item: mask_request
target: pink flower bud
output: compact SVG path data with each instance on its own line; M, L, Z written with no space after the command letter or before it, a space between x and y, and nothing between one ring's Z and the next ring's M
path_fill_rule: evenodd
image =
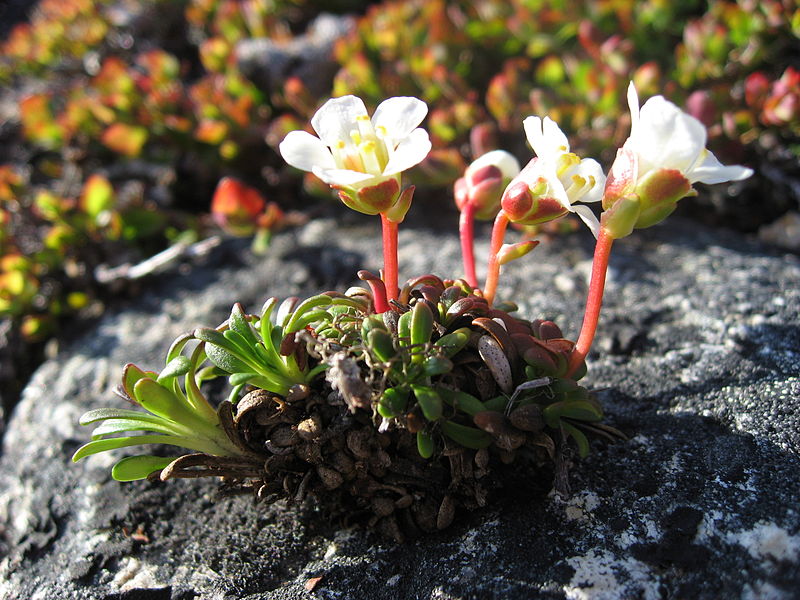
M498 261L500 265L504 265L512 261L524 256L534 249L539 243L538 241L530 240L525 241L513 244L504 244L501 248L498 254Z
M557 218L566 215L569 211L564 202L555 197L546 179L541 177L529 183L519 178L506 189L501 202L502 208L504 212L512 222L522 225L532 225L546 222Z
M514 176L519 173L519 165L515 158L505 151L496 150L483 155L475 160L467 169L463 177L456 181L454 188L455 203L462 212L468 204L475 208L475 218L483 220L492 220L500 210L500 201L504 188Z

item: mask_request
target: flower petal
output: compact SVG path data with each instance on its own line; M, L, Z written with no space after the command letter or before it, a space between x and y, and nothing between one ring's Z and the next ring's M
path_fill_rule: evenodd
M586 188L576 200L585 203L600 201L602 198L605 186L606 178L601 166L595 159L583 159L579 164L569 171L570 178L577 176L583 178L586 182Z
M432 146L427 131L418 127L402 140L395 150L383 171L383 176L389 176L399 173L412 167L424 160L430 151Z
M629 84L627 91L627 100L631 115L631 138L634 134L634 131L638 128L638 124L640 116L640 105L637 91L632 80Z
M717 158L709 151L705 149L705 154L701 163L690 171L685 174L691 183L698 182L709 184L720 183L730 181L738 181L749 177L753 174L753 170L739 165L726 166L721 164Z
M378 106L372 118L372 123L376 130L383 128L389 137L398 142L407 137L424 119L428 111L427 103L417 98L406 96L388 98Z
M572 206L572 211L577 214L592 232L596 239L600 229L600 224L597 218L588 206L580 205Z
M342 141L349 144L351 131L358 130L356 119L358 116L367 115L366 107L361 99L355 96L350 95L328 100L315 114L311 120L312 126L324 143L330 147L334 147L337 142Z
M693 166L704 149L706 141L706 131L701 122L680 110L677 106L660 96L656 96L649 99L642 108L640 114L639 130L633 139L639 159L639 174L641 175L653 169L674 169L685 172Z
M555 163L536 157L530 161L515 179L525 181L529 188L535 188L540 180L544 180L547 184L547 196L556 200L567 210L572 210L570 200L563 184L558 177L556 172Z
M329 185L348 186L348 187L364 183L373 179L379 179L373 175L345 169L327 168L313 167L312 172L324 182Z
M523 124L527 138L536 155L546 160L555 160L557 156L569 151L569 143L567 138L556 123L548 117L541 119L535 116L531 116L524 119Z
M472 162L468 167L469 171L474 172L486 166L494 166L498 168L506 179L513 179L520 171L520 165L516 158L508 152L503 150L493 150L482 155Z
M311 171L315 166L325 169L335 169L336 165L332 155L327 146L318 138L305 131L291 131L279 145L280 154L289 165L305 171Z

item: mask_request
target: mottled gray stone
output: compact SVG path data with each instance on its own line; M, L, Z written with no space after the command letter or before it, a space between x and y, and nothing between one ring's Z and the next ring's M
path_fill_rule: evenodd
M461 516L450 530L405 545L392 545L356 529L340 530L321 521L312 508L257 507L247 498L218 498L214 481L120 484L110 480L111 457L96 456L72 466L68 458L89 434L75 423L85 409L121 402L110 393L125 361L156 369L172 337L201 324L217 325L236 299L256 308L267 295L302 295L352 284L354 271L363 265L376 270L380 256L376 220L354 220L330 243L331 221L319 221L277 237L270 257L254 259L235 243L222 247L209 264L168 279L137 303L109 315L35 374L8 425L0 468L0 522L5 557L0 565L0 598L154 599L445 598L793 598L800 584L800 460L800 319L800 261L739 237L677 220L619 242L612 257L606 305L588 379L605 404L610 422L630 435L629 441L609 446L595 444L591 456L571 470L572 496L534 498L521 491L480 513ZM526 260L508 265L499 294L519 301L524 316L554 318L573 338L579 326L591 250L590 240L578 236L544 243ZM401 231L400 264L406 276L431 271L444 275L458 270L458 237L413 225ZM311 594L303 586L313 577L322 577Z
M333 58L333 48L336 41L355 27L355 19L350 16L340 16L322 13L310 23L305 33L287 40L275 40L268 38L251 38L240 41L236 47L237 64L242 73L261 89L270 93L281 89L289 77L298 77L306 86L314 97L329 94L333 78L340 66Z

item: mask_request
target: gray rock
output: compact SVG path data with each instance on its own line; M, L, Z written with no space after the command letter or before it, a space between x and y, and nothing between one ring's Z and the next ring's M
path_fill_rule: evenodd
M153 599L448 598L794 598L800 583L800 465L797 457L800 435L800 262L741 238L677 220L616 244L596 352L590 356L590 382L602 397L610 422L630 435L629 441L608 446L595 443L591 456L571 471L572 494L567 498L537 496L528 490L535 482L519 481L519 491L481 513L460 516L451 530L404 545L391 545L358 529L340 529L321 520L312 507L255 506L249 498L220 498L214 481L120 484L110 480L111 457L95 456L72 466L68 457L89 435L76 421L84 410L120 402L110 393L125 361L157 369L171 338L200 324L217 325L236 299L256 308L267 295L303 295L351 284L356 267L378 268L377 222L355 220L329 245L331 221L319 221L277 237L270 257L256 260L235 244L220 248L212 263L171 279L128 308L106 316L60 356L38 369L8 425L0 468L0 520L4 558L0 566L0 598ZM532 256L507 266L499 296L518 299L523 316L553 318L574 338L579 326L591 248L585 236L544 242ZM458 272L458 238L428 229L408 227L401 232L400 267L405 274ZM304 586L321 576L310 594Z
M305 33L287 40L278 41L267 38L253 38L243 40L236 45L237 64L242 73L261 89L269 93L282 89L285 82L289 77L298 77L306 86L314 97L328 94L334 76L340 67L333 57L333 47L335 42L355 27L355 19L350 16L339 16L322 13L310 23Z

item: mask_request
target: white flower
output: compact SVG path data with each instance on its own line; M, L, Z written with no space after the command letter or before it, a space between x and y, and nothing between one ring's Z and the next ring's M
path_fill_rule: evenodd
M599 163L592 159L581 159L575 154L570 152L569 142L556 123L548 117L542 118L532 116L525 119L523 123L528 140L537 155L509 185L504 195L503 208L512 221L530 224L545 222L571 212L577 214L597 236L599 223L589 207L575 204L600 201L605 184L605 176Z
M678 170L691 183L699 182L709 184L742 180L752 175L753 170L740 166L723 166L705 146L707 139L706 129L700 121L683 111L660 95L650 98L640 109L638 96L634 84L630 82L627 97L631 113L631 135L622 147L635 155L635 180L640 181L651 171L663 169Z
M696 194L692 187L695 182L711 184L744 179L752 175L753 170L740 166L723 166L705 146L707 139L706 130L702 123L661 96L652 97L640 108L636 89L631 82L627 95L632 121L631 134L620 149L608 175L603 197L604 227L614 238L625 237L635 228L644 228L659 223L676 209L678 201L687 196Z
M319 138L304 131L291 131L279 145L280 153L289 164L299 169L312 172L329 185L345 192L356 209L375 215L384 204L363 203L357 198L359 190L380 185L389 180L396 180L398 194L400 173L421 162L432 148L426 130L417 127L427 114L427 105L415 97L395 97L387 99L379 105L371 119L362 100L352 95L329 99L313 116L311 123ZM391 190L395 186L383 186Z

